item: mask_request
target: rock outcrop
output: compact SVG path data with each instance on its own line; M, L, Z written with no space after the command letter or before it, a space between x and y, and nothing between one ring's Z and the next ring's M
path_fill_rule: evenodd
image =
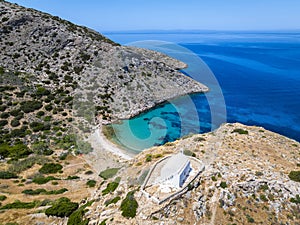
M102 115L104 121L108 121L129 118L166 100L185 94L208 91L208 88L181 73L179 69L186 67L185 64L160 53L143 49L121 46L92 30L32 9L27 9L20 6L2 1L0 5L0 46L1 50L0 59L0 66L11 71L19 71L27 73L29 78L37 85L42 85L50 89L57 89L61 88L68 89L73 93L78 104L74 106L74 110L80 110L80 106L89 104L91 113Z

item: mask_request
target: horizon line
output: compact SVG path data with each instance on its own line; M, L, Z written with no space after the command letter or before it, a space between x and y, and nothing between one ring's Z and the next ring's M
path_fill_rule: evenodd
M132 33L146 33L165 32L167 33L174 32L178 33L183 32L195 32L193 33L200 32L240 32L249 33L253 32L266 33L278 32L283 33L287 32L292 33L300 33L300 28L298 29L263 29L257 29L241 30L227 29L229 30L223 29L225 30L219 29L142 29L114 30L103 30L97 29L98 32L105 33L115 34Z

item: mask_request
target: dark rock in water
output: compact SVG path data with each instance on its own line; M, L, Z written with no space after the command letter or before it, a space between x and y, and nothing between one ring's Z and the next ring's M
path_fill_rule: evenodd
M179 113L177 112L162 112L159 114L164 115L173 115L179 117Z
M142 120L146 121L150 121L150 119L149 118L145 118Z
M167 129L167 127L154 122L150 122L147 124L150 124L154 127L158 129Z

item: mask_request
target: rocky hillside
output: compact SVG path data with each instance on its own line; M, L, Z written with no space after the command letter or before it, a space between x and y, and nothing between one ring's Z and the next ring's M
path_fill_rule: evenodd
M97 201L91 206L87 215L93 225L104 221L108 224L209 224L300 224L300 168L300 143L259 127L252 127L239 124L225 124L217 130L210 133L190 136L180 140L147 150L135 157L130 163L128 167L123 169L118 175L122 177L122 181L116 190L106 195L102 194L106 186L99 187L92 198ZM163 157L181 151L188 155L192 155L202 161L205 166L205 170L200 176L181 197L172 200L161 205L158 205L144 196L138 189L152 165ZM138 203L136 217L127 219L121 215L121 200L115 203L107 204L111 200L118 197L123 200L130 191L135 191L135 197Z
M28 9L2 1L0 5L0 46L1 50L0 59L0 64L5 70L25 72L35 85L41 85L50 90L61 88L68 90L73 93L77 100L74 108L79 111L92 102L89 106L91 113L101 114L104 120L108 121L123 118L128 118L152 107L156 104L177 96L189 93L207 91L207 88L177 71L187 65L159 53L146 50L120 46L96 32L85 27L78 26L54 16L36 11L32 9Z

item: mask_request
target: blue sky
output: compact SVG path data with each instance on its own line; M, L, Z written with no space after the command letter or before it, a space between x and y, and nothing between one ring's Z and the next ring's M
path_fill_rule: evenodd
M152 30L196 29L203 30L287 30L300 29L300 0L253 0L249 1L243 0L149 0L85 0L87 1L78 0L8 0L20 5L41 10L71 21L77 24L88 26L98 31Z

